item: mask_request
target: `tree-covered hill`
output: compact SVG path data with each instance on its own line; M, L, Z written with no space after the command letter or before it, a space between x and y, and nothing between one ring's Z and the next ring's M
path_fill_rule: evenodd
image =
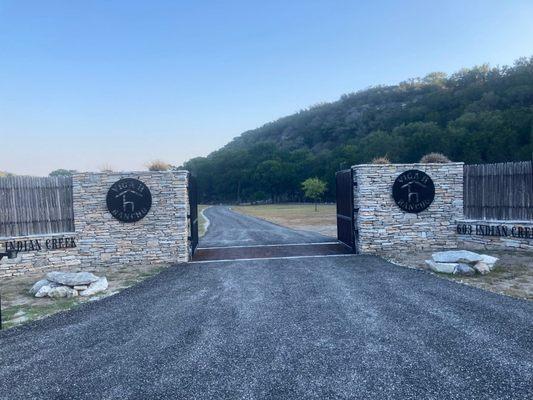
M198 177L201 200L207 202L264 200L284 201L302 200L301 182L310 177L318 177L328 182L328 198L334 197L334 172L354 164L370 162L374 157L385 156L392 162L417 162L427 152L442 152L454 161L473 163L527 160L532 158L533 116L533 57L518 59L512 67L490 67L486 65L462 70L450 76L443 73L432 73L423 78L412 79L393 86L379 86L344 95L336 102L317 105L244 133L219 150L206 157L193 158L183 165Z

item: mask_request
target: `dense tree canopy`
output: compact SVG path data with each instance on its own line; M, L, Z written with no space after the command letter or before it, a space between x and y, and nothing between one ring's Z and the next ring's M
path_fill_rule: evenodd
M495 162L531 159L533 128L533 58L517 60L512 67L491 67L484 65L460 71L450 76L443 73L432 73L423 78L412 79L393 86L380 86L342 96L338 101L315 106L244 133L219 150L207 156L191 159L183 166L198 177L201 200L205 202L270 200L275 201L289 201L302 200L301 182L310 177L318 177L328 183L327 199L334 198L334 172L354 164L368 162L377 156L386 156L393 162L416 162L425 154L431 152L443 153L452 160L470 163Z

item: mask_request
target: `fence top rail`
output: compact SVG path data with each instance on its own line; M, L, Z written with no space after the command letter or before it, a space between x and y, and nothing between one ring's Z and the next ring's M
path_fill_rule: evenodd
M19 188L49 187L53 187L53 185L57 185L59 187L63 187L72 185L72 177L68 176L52 177L43 177L21 176L5 176L0 178L0 188L4 189Z
M516 162L511 162L491 163L467 164L464 164L465 167L486 167L505 166L517 166L521 165L526 166L531 166L533 163L533 161L514 161Z

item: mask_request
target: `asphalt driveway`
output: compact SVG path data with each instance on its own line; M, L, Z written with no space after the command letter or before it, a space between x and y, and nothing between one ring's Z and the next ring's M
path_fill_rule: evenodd
M374 256L331 256L309 258L219 262L177 265L138 285L106 299L81 306L77 309L0 333L0 399L440 399L531 399L533 383L533 303L509 298L438 278L428 273L394 266Z

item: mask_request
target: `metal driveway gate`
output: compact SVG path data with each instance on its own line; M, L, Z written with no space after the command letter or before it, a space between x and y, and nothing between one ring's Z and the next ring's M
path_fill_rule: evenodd
M356 238L357 234L355 230L355 224L354 195L353 191L354 187L353 175L352 168L348 170L343 170L336 173L336 198L337 236L338 240L350 247L355 254L356 251Z
M191 257L194 253L198 244L198 194L197 183L196 178L189 174L188 188L189 204L189 214L188 214L190 230L190 234L189 238L191 249Z

